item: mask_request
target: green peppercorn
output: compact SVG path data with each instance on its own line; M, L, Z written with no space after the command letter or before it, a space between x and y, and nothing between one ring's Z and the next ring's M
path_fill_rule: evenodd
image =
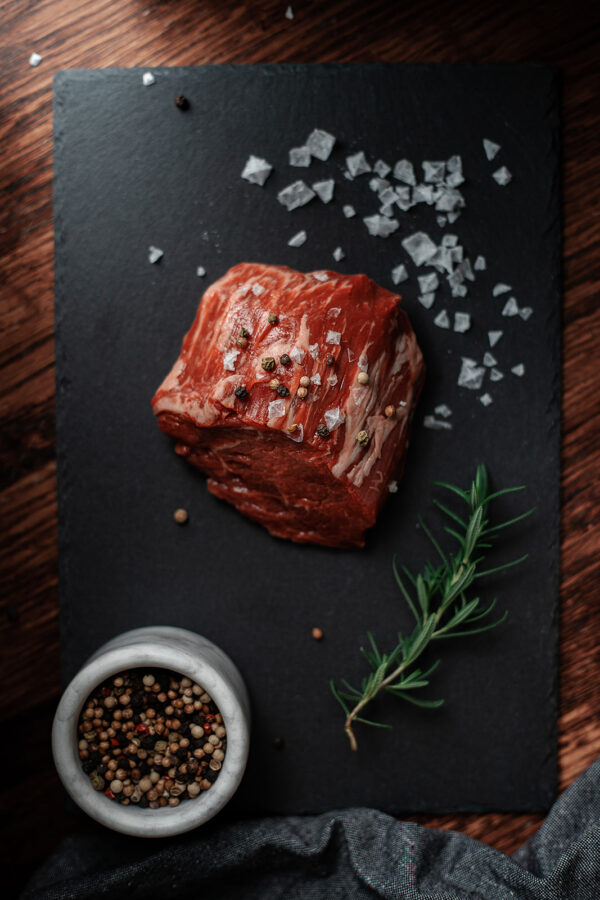
M333 355L329 354L326 358L326 365L330 366L334 365L335 361L335 357Z
M268 317L268 321L270 325L274 325L278 323L278 316L274 313L269 313Z
M325 424L321 424L317 426L316 432L320 437L324 439L328 437L330 433L328 428Z
M279 384L279 385L276 390L277 394L281 397L288 397L290 393L289 388L283 384Z
M286 366L292 365L291 364L291 359L290 357L287 353L280 356L280 361L281 365Z
M246 399L248 396L248 392L245 386L242 385L235 388L235 396L239 399Z
M261 361L261 367L266 371L271 371L275 368L276 362L273 357L264 357Z
M370 440L369 433L365 430L360 430L356 436L356 440L359 445L364 447L368 445Z

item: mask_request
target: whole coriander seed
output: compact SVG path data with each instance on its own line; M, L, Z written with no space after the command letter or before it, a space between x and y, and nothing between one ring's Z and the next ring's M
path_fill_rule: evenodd
M307 397L308 393L308 388L302 386L298 388L296 392L296 396L300 399L304 399Z
M358 374L357 378L358 382L362 385L366 385L369 383L370 379L368 373L361 370Z
M392 405L387 405L385 408L384 413L387 418L391 418L395 416L395 411L396 413L395 407Z
M248 397L248 392L245 386L241 385L241 386L236 387L234 393L237 398L243 400Z
M276 389L280 386L280 382L278 378L274 378L269 382L269 387L273 390L278 390Z
M318 641L322 640L324 636L324 634L321 628L317 627L313 627L311 632L313 639L317 640Z
M189 518L188 514L186 510L182 508L177 508L173 514L174 521L179 525L183 525L187 523Z
M286 353L280 356L280 364L286 367L291 365L291 360L290 356Z
M305 375L300 378L299 384L303 387L309 387L310 385L310 377L309 377Z

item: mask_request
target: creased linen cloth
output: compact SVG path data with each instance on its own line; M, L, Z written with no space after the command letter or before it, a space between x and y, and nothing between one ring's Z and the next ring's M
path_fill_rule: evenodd
M311 900L386 898L399 900L461 900L466 897L487 900L600 900L600 757L555 803L539 831L511 857L459 833L432 829L395 819L376 810L359 808L306 817L274 817L224 824L212 823L186 836L159 842L127 838L110 832L69 837L30 882L22 896L23 900L85 900L91 898L184 900L203 897L212 900L270 900L276 898Z

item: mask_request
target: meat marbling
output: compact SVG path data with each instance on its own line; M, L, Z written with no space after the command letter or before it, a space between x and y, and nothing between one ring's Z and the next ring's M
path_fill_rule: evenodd
M235 266L207 289L174 366L151 401L161 429L176 440L175 451L208 475L208 490L269 530L272 535L296 541L338 547L364 546L365 530L372 526L387 495L389 483L401 476L412 418L424 376L424 361L406 313L400 308L400 298L363 275L343 275L331 271L300 273L284 266L244 263ZM312 379L304 400L296 395L303 375ZM290 391L288 396L280 396L270 384L273 378ZM274 369L266 370L261 361L270 358L275 361ZM368 443L357 442L358 433L366 432Z

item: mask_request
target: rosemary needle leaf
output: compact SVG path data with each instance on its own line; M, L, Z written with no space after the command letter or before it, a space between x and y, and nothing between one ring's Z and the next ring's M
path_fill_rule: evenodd
M468 507L468 516L466 520L435 498L433 505L459 529L445 525L443 530L458 542L458 551L447 555L423 519L419 517L419 524L441 560L441 566L428 562L416 577L403 565L402 572L414 592L414 598L402 578L396 556L391 560L394 578L403 597L415 618L415 627L409 635L397 634L397 643L390 653L382 653L371 631L367 633L369 647L360 649L371 670L369 675L362 678L360 688L355 688L344 679L340 682L344 690L339 689L334 681L330 682L331 691L344 710L346 717L344 729L354 751L357 747L353 726L357 722L378 727L391 727L387 724L371 721L362 715L363 708L382 691L424 708L436 708L443 704L443 699L428 700L413 696L412 692L428 686L430 677L440 664L439 658L425 671L413 665L434 640L464 637L479 634L496 628L507 619L507 611L495 621L473 626L488 616L496 606L495 599L484 609L479 597L468 600L467 591L476 578L488 576L519 564L527 555L487 570L477 570L491 544L483 539L521 521L533 513L532 509L497 525L490 525L487 517L491 500L522 490L523 486L507 488L488 494L489 483L486 467L480 464L468 491L446 482L434 483L460 498Z

